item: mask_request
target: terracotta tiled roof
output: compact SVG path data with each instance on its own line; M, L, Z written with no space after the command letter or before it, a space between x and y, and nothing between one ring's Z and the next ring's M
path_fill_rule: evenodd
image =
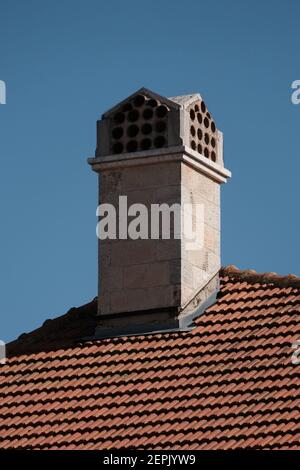
M232 267L221 270L221 290L217 302L195 321L196 326L192 331L105 339L78 343L78 339L89 332L95 325L96 302L71 311L65 316L47 323L39 330L11 344L9 349L11 356L5 365L0 366L0 448L69 449L100 449L123 448L166 449L226 449L231 448L300 449L300 367L291 363L292 343L300 338L300 279L293 276L281 277L274 274L261 275L251 271L239 271Z

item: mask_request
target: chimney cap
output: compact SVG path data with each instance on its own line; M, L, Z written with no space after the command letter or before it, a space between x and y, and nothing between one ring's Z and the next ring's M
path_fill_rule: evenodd
M180 103L174 99L174 100L171 98L167 98L152 91L144 87L143 87L138 90L129 96L128 96L111 108L106 111L102 116L102 120L108 117L129 101L133 99L137 96L140 95L145 95L149 98L152 98L161 102L175 109L179 109L182 107ZM176 97L174 98L178 98L180 97Z
M160 95L146 88L142 87L134 93L115 105L104 113L101 119L97 121L97 145L94 158L111 157L124 159L125 154L129 159L131 155L135 156L141 152L147 152L147 156L153 151L163 152L165 148L177 148L181 153L181 146L186 147L221 167L224 167L223 156L223 140L222 133L218 130L214 119L200 94L194 93L168 98Z

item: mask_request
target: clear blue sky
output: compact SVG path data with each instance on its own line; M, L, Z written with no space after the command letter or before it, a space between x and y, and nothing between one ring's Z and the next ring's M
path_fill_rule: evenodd
M62 0L41 1L0 0L0 79L7 83L7 105L0 105L0 202L1 206L0 259L0 338L7 341L40 325L45 319L54 317L93 298L97 292L97 246L95 232L96 221L97 181L85 160L95 152L95 122L102 112L143 85L165 96L201 92L224 135L226 165L233 173L233 178L222 190L222 262L256 270L300 274L299 257L299 182L300 162L299 147L300 106L291 105L291 82L299 78L299 2L218 0L213 2L193 0L136 1Z

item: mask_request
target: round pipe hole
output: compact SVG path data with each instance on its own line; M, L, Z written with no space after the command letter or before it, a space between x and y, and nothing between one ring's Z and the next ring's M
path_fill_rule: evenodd
M123 112L127 112L133 109L132 104L130 103L125 103L122 108Z
M206 115L208 118L209 119L211 119L211 116L209 112L207 112Z
M160 132L164 132L166 129L166 125L165 121L157 121L156 125L155 126L155 130L160 133Z
M193 126L191 126L190 131L192 136L194 137L196 133L195 127Z
M191 148L194 150L196 150L196 144L194 140L192 140L191 143Z
M197 149L200 154L202 154L203 149L202 151L202 145L200 144L198 144Z
M209 137L209 136L206 132L205 134L205 138L204 139L206 144L208 145L210 140Z
M204 101L202 101L201 104L201 109L203 113L206 111L206 106Z
M211 124L211 128L212 132L215 132L216 131L216 127L214 122L212 120Z
M120 112L117 112L114 116L114 121L119 124L123 123L125 119L125 117L124 113Z
M128 142L126 148L128 152L135 152L137 149L138 145L136 140L132 140Z
M139 114L138 110L134 109L132 110L128 113L128 119L130 122L134 122L138 120L139 116Z
M213 136L211 139L211 144L214 149L216 145L216 143L215 139Z
M127 135L132 138L133 137L134 137L138 134L139 130L138 126L134 124L133 124L129 126L127 130Z
M192 108L190 111L190 117L192 121L195 119L195 112Z
M113 153L115 154L119 154L123 152L123 144L120 142L118 142L114 144L112 150L113 148Z
M209 151L207 147L205 147L204 152L205 157L209 158Z
M123 136L124 130L122 127L115 127L117 128L113 128L112 133L113 138L115 139L119 139Z
M201 113L197 113L197 119L200 125L202 122L202 117Z
M205 117L204 120L204 124L207 129L209 126L209 121L207 117Z
M196 104L194 108L194 109L196 113L199 112L199 106Z
M140 146L142 150L147 150L151 148L152 144L152 143L151 139L147 138L146 138L141 141Z
M156 100L151 98L151 100L150 98L147 102L147 105L153 108L157 107L159 104L160 103Z
M165 143L166 145L166 140L164 136L157 136L154 141L154 145L156 148L160 148L164 147Z
M156 115L160 118L161 118L165 117L168 112L168 108L164 105L159 105L161 106L157 107L156 111Z
M153 116L153 110L150 108L146 108L143 113L143 116L145 120L148 120L152 118Z
M135 106L138 107L142 106L145 103L146 99L144 95L140 94L139 94L134 98L134 102L133 100Z
M198 128L197 132L197 136L199 140L202 140L203 134L202 130L199 128Z
M144 135L147 135L151 133L152 131L152 125L148 123L144 123L141 129L141 130Z
M213 150L211 153L211 158L213 162L216 162L216 154Z

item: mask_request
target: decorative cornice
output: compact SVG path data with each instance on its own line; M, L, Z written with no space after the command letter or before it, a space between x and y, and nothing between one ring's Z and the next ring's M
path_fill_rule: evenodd
M104 170L122 168L132 166L139 166L174 161L183 161L197 170L219 183L225 183L231 176L231 172L185 145L178 146L131 153L126 153L118 155L110 155L103 157L94 157L88 158L88 162L94 171L99 172Z

